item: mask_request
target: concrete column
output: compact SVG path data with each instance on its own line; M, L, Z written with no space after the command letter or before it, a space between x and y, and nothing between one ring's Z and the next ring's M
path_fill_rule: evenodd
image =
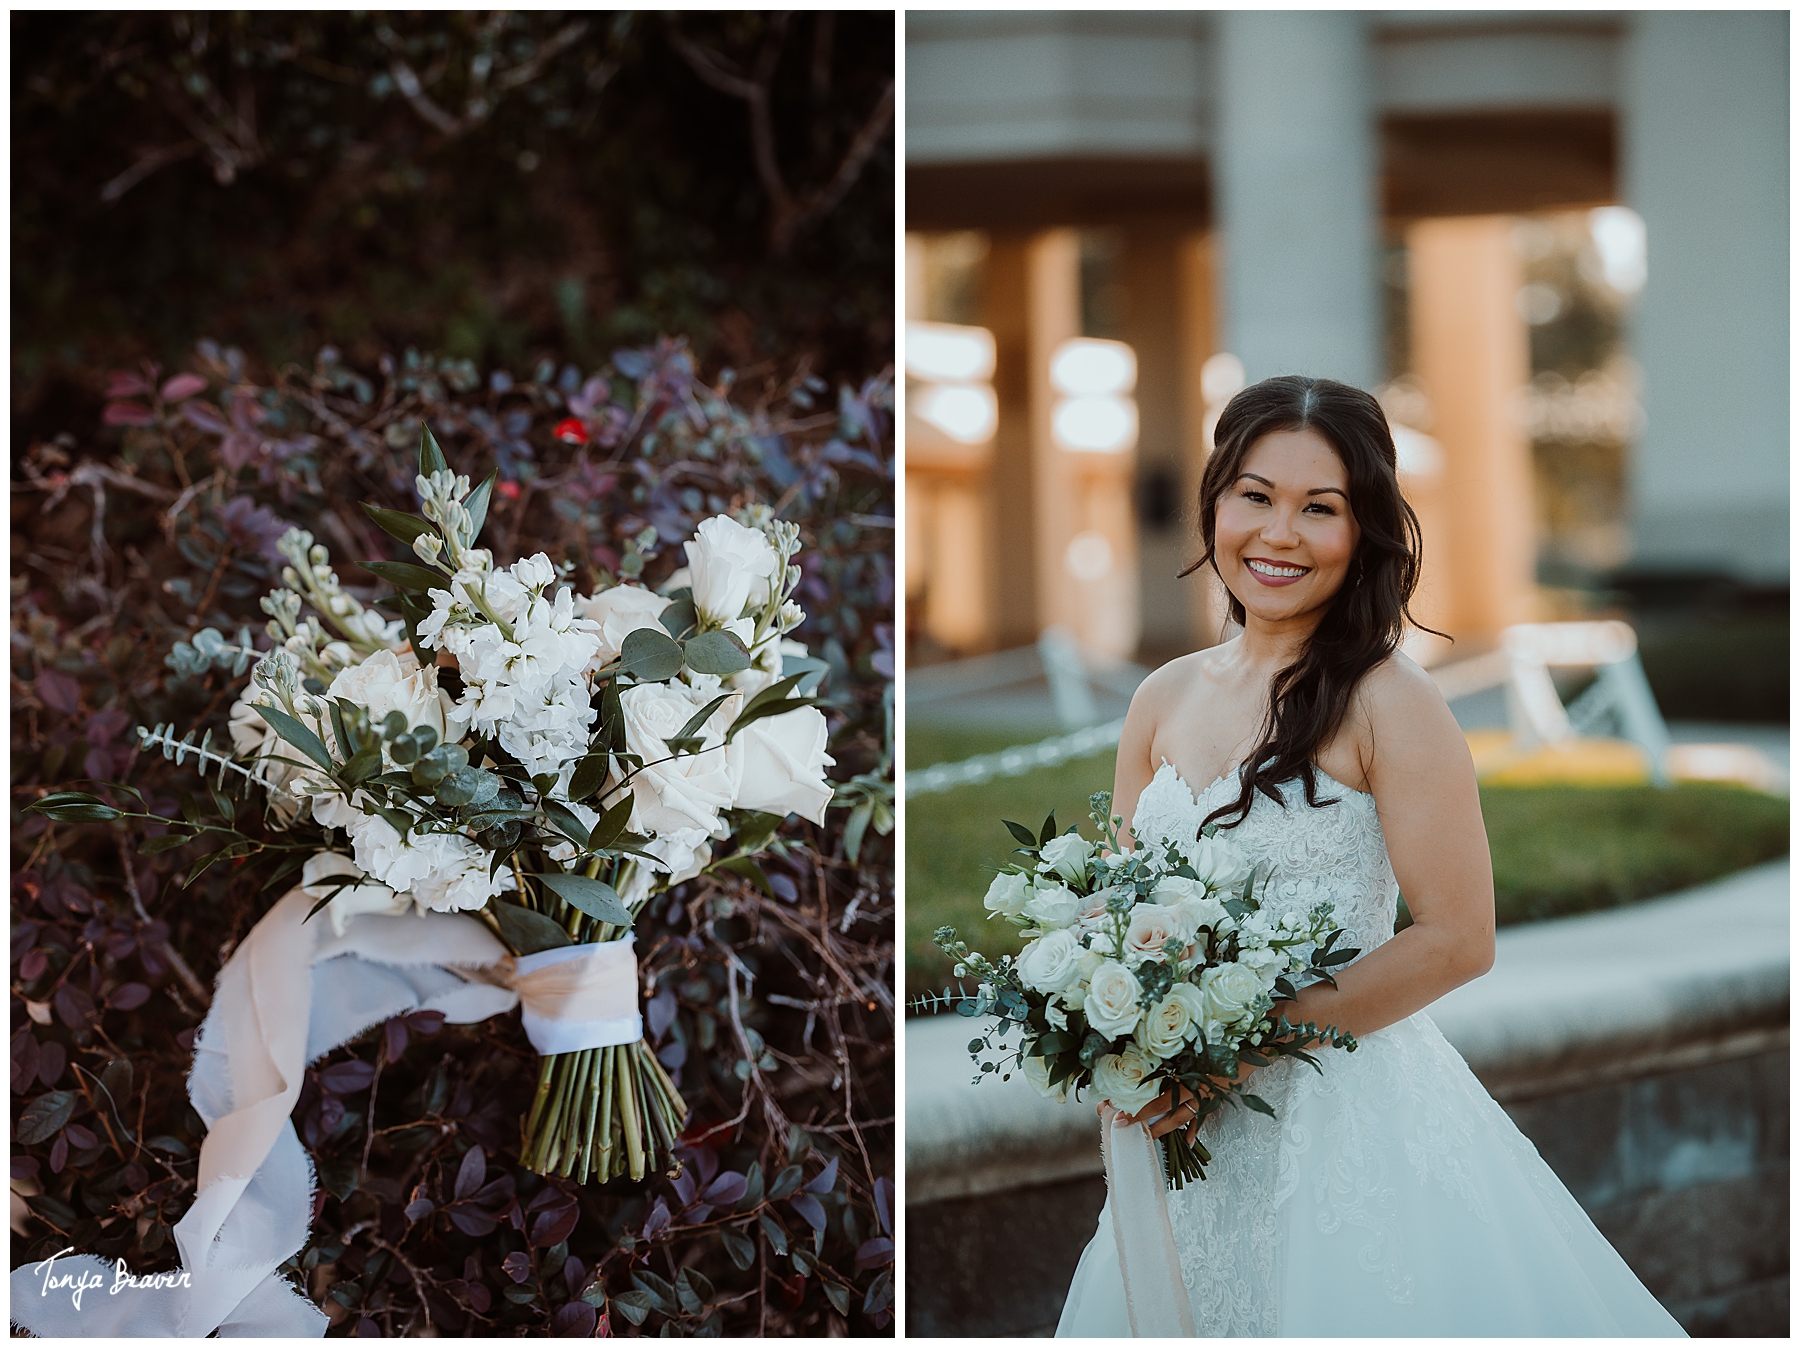
M1789 232L1788 15L1782 11L1734 12L1656 11L1631 15L1624 67L1623 174L1625 199L1647 222L1647 280L1631 324L1632 350L1642 369L1645 428L1632 456L1630 475L1634 567L1654 571L1723 571L1753 582L1785 584L1788 576Z
M1511 221L1504 217L1461 217L1423 221L1408 229L1413 369L1432 398L1434 435L1444 451L1444 470L1430 501L1417 503L1425 536L1425 571L1415 612L1420 621L1462 640L1490 643L1506 625L1531 618L1535 582L1533 482L1529 442L1513 408L1516 393L1530 378L1529 338L1516 301L1523 270L1511 242Z
M1056 446L1051 428L1055 393L1049 381L1050 360L1059 344L1081 333L1078 233L1070 228L1038 232L1028 242L1025 263L1028 287L1027 338L1033 519L1032 556L1034 560L1038 628L1060 623L1082 634L1082 597L1067 568L1067 546L1081 529L1082 513L1070 456Z
M1005 648L1034 643L1040 630L1036 554L1037 482L1039 472L1034 451L1031 322L1031 239L1025 234L992 234L983 274L981 324L994 334L996 349L995 390L998 414L990 479L988 536L993 542L989 572L992 587L988 609L994 646Z
M1306 373L1372 389L1380 376L1376 169L1366 16L1352 12L1221 11L1218 15L1218 88L1217 201L1225 241L1229 323L1226 346L1243 360L1250 382L1285 373Z

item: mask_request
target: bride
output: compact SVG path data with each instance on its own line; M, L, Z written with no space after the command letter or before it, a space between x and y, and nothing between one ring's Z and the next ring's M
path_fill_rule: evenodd
M1286 1019L1342 1028L1359 1041L1355 1051L1315 1048L1323 1073L1291 1058L1241 1071L1277 1115L1220 1109L1196 1131L1213 1158L1205 1180L1167 1194L1168 1212L1105 1210L1076 1271L1057 1331L1060 1336L1129 1336L1140 1297L1180 1298L1197 1333L1209 1335L1681 1336L1682 1330L1637 1279L1424 1013L1439 996L1490 969L1495 945L1491 866L1470 756L1453 716L1425 673L1396 649L1419 572L1419 525L1398 491L1393 439L1373 397L1333 381L1287 375L1242 390L1220 416L1199 499L1204 555L1229 590L1237 638L1165 664L1146 679L1132 702L1118 753L1114 805L1141 837L1193 837L1214 820L1274 874L1267 907L1305 909L1327 896L1359 955L1336 979L1302 988ZM1181 1270L1121 1266L1119 1234L1169 1231ZM1184 1090L1137 1115L1153 1137L1193 1124L1193 1098ZM1398 893L1404 892L1413 924L1393 935Z

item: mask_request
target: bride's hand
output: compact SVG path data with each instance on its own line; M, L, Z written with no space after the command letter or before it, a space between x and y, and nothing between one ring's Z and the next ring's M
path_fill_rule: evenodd
M1159 1138L1179 1128L1185 1127L1187 1141L1193 1142L1199 1125L1197 1096L1185 1086L1177 1086L1174 1091L1165 1092L1136 1114L1127 1117L1129 1123L1145 1124L1151 1138ZM1255 1068L1251 1064L1240 1062L1235 1073L1229 1077L1211 1078L1223 1087L1242 1082Z

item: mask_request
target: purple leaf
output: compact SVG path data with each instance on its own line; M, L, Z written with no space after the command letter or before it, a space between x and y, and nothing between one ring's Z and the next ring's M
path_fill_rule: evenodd
M48 949L40 947L28 951L20 961L19 974L21 982L32 982L42 975L48 964Z
M444 1012L437 1010L422 1010L410 1014L403 1019L412 1032L425 1036L435 1035L441 1030L445 1020Z
M385 1022L384 1031L386 1060L391 1063L397 1061L404 1053L409 1040L407 1026L402 1018L396 1017Z
M108 403L103 410L103 423L109 426L141 426L155 424L155 415L149 407L137 402L120 401Z
M70 1122L63 1131L72 1146L78 1150L85 1150L97 1146L97 1139L94 1133L84 1126Z
M645 1018L647 1026L654 1038L660 1039L674 1020L677 1012L677 1000L672 989L664 987L645 1006Z
M804 1192L811 1194L822 1194L829 1193L835 1185L839 1163L837 1158L833 1158L821 1173L804 1186Z
M575 1300L566 1303L557 1310L552 1320L551 1331L552 1336L588 1338L592 1336L597 1322L597 1312L593 1306L584 1301Z
M420 1197L407 1204L404 1210L405 1215L410 1222L418 1222L430 1216L435 1209L435 1205L429 1199Z
M874 1185L874 1198L877 1216L882 1230L891 1236L893 1232L891 1217L891 1210L894 1193L894 1185L891 1179L885 1176L877 1179Z
M474 1310L478 1313L485 1314L492 1305L492 1296L489 1290L482 1282L470 1282L467 1288L467 1299Z
M86 992L70 983L65 983L57 991L53 1000L57 1014L70 1029L84 1029L95 1016L95 1008L92 999Z
M747 1181L743 1174L733 1171L726 1171L719 1174L706 1189L702 1196L704 1200L716 1206L726 1206L737 1203L744 1195L747 1189Z
M222 435L228 433L229 427L222 413L209 403L191 401L184 404L181 409L182 415L187 421L198 429L211 434Z
M643 1229L645 1239L652 1239L671 1225L671 1216L665 1200L659 1196Z
M476 1209L454 1206L446 1210L454 1224L466 1234L473 1236L484 1236L494 1231L498 1223L489 1215Z
M194 373L183 373L174 376L164 383L160 391L161 398L166 402L178 402L192 397L205 389L207 380Z
M891 1262L894 1254L894 1246L892 1241L885 1237L876 1237L864 1242L858 1249L855 1258L856 1265L860 1269Z
M671 1041L659 1050L657 1056L660 1062L666 1067L672 1070L680 1069L687 1061L687 1046L679 1041Z
M112 1008L120 1010L132 1010L142 1005L150 998L150 989L142 983L131 982L114 989L108 996L107 1001Z
M320 1085L328 1092L338 1095L354 1094L366 1089L373 1083L376 1074L373 1066L361 1060L353 1059L324 1068L319 1075Z
M126 398L149 392L152 386L142 375L127 371L115 371L110 374L104 396L109 399Z
M36 1158L28 1156L13 1156L11 1160L11 1178L17 1180L27 1180L36 1176L40 1168L40 1163Z
M818 1199L807 1193L796 1194L789 1201L791 1206L815 1231L822 1230L826 1223L826 1214Z
M576 1226L579 1215L579 1207L572 1205L564 1209L551 1209L540 1214L533 1223L531 1239L532 1244L542 1248L549 1248L567 1239Z
M693 1176L688 1169L684 1168L681 1173L675 1176L671 1182L684 1208L690 1206L695 1200L697 1193L697 1187Z
M75 678L62 670L47 666L39 672L34 684L38 697L49 707L65 714L75 714L79 704L79 684Z
M381 1331L376 1321L366 1315L359 1318L356 1333L358 1337L382 1337Z
M507 1255L502 1263L502 1270L516 1283L523 1283L531 1274L531 1264L529 1256L524 1251L516 1251Z
M50 1170L54 1174L60 1174L67 1161L69 1146L66 1134L58 1134L52 1146L49 1161Z
M569 1255L563 1266L562 1273L569 1295L574 1296L586 1277L586 1268L582 1261L574 1255Z
M457 1199L468 1198L483 1186L486 1175L485 1149L478 1145L469 1150L464 1156L455 1182L454 1195Z

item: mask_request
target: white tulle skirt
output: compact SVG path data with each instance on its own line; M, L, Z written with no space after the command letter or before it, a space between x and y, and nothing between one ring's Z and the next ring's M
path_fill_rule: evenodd
M1426 1015L1422 1014L1365 1038L1356 1053L1326 1052L1323 1075L1290 1060L1256 1073L1253 1087L1276 1108L1278 1119L1233 1109L1209 1120L1202 1135L1214 1157L1207 1180L1169 1195L1171 1223L1197 1331L1207 1336L1685 1336L1679 1325L1647 1291ZM1076 1270L1057 1336L1122 1337L1132 1333L1109 1203Z

